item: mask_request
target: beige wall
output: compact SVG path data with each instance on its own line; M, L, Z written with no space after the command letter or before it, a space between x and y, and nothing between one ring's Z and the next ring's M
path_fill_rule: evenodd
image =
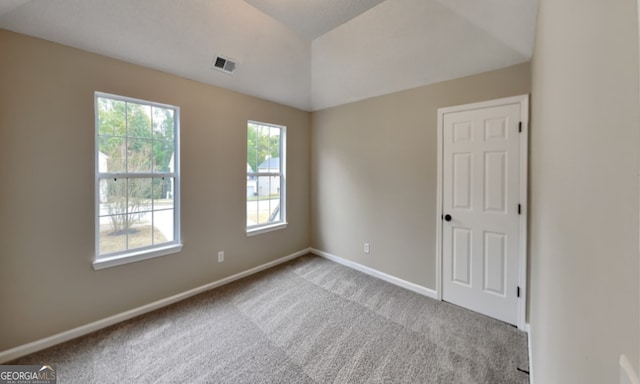
M307 248L309 244L309 188L310 114L305 112L82 51L0 30L0 231L0 351L116 314L231 275ZM182 253L99 271L91 269L94 250L94 136L93 91L100 91L176 105L181 108L182 181L182 227L184 246ZM246 124L248 119L286 125L288 149L288 229L247 238L244 231L245 219ZM225 250L226 261L219 265L214 258L218 250Z
M541 0L533 65L530 197L530 255L532 270L531 312L532 382L543 384L594 383L618 383L618 356L625 352L634 363L638 361L639 320L638 227L639 194L638 179L639 144L638 55L637 11L634 0Z
M312 247L364 265L430 289L436 289L435 248L436 219L437 129L437 108L530 93L530 67L528 63L504 69L418 88L315 112L312 116ZM364 242L371 242L371 254L365 256L363 249Z

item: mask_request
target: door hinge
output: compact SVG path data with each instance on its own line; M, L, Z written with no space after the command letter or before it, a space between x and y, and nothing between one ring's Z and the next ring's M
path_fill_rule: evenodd
M521 204L518 204L518 215L521 215Z
M520 120L519 125L519 127L518 127L520 134L522 131L522 123Z
M517 296L519 299L520 295L520 288L518 285L517 290Z

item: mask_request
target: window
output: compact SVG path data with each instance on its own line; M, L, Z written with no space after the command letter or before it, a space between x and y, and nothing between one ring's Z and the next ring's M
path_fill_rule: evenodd
M179 108L177 107L95 92L95 170L96 254L93 268L99 269L177 252L181 249L180 239L179 206L180 187L179 168Z
M282 126L249 121L247 133L247 207L246 211L247 231L249 235L257 234L286 227L285 205L285 147L286 128Z

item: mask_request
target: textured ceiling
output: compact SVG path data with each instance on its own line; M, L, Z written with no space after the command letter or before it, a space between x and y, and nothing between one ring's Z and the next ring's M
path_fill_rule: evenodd
M0 27L175 74L184 77L307 110L316 110L401 90L505 67L530 60L532 52L537 0L196 0L0 0ZM239 66L232 76L210 69L216 53L238 60Z

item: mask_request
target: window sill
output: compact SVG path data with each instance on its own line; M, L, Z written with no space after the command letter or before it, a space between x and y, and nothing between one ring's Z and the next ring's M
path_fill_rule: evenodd
M247 229L247 235L248 237L270 232L287 228L287 224L285 221L284 223L280 223L267 226L263 226L255 228Z
M168 255L181 252L182 248L182 243L174 244L148 250L142 250L108 257L104 257L94 261L93 266L94 270L99 270L149 259Z

